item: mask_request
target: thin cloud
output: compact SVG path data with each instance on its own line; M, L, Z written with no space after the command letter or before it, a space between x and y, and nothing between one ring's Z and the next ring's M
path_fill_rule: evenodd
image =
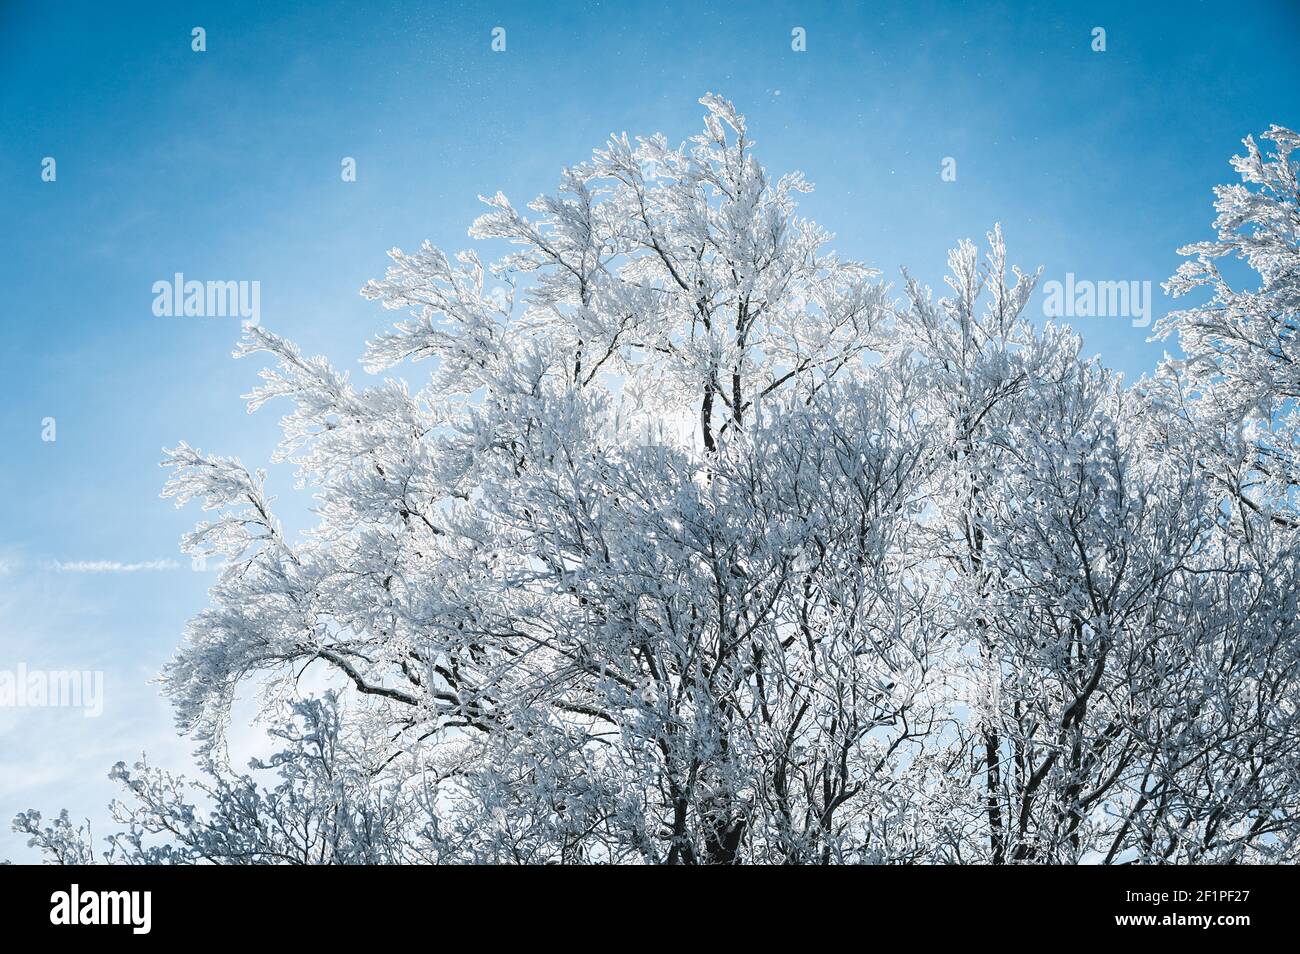
M180 566L176 560L156 560L143 562L127 563L117 561L98 560L94 561L53 561L49 567L57 572L86 573L127 573L147 571L160 571L176 569Z

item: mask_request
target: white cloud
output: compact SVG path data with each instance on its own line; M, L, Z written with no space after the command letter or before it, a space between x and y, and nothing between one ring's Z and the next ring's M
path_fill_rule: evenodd
M54 561L48 565L57 572L90 573L127 573L143 571L158 571L176 569L180 566L176 560L159 560L131 563L103 560L95 561Z

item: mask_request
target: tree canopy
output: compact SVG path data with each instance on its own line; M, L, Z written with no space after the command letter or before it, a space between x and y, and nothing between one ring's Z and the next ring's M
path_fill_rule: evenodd
M1210 298L1161 322L1184 354L1132 386L1085 355L1071 330L1026 315L1037 278L1008 265L1001 229L951 251L944 298L908 278L898 294L868 266L836 256L828 232L796 214L801 175L770 176L758 162L744 118L723 98L706 95L704 131L684 144L616 136L522 212L498 192L469 234L505 252L486 265L475 251L392 250L389 272L362 292L405 318L369 343L363 364L376 375L428 358L418 384L390 376L364 386L267 329L248 325L237 354L271 356L249 406L288 401L279 453L315 502L315 525L291 539L277 522L262 472L182 444L168 452L166 495L214 511L182 544L225 565L163 679L180 729L196 739L209 781L188 783L143 764L113 770L127 790L105 860L163 862L1087 863L1296 861L1300 842L1300 515L1296 499L1300 224L1295 133L1275 126L1233 162L1243 182L1216 190L1217 240L1189 245L1169 292ZM273 789L227 767L223 740L238 688L261 685L272 731L284 744ZM54 860L89 860L95 849L65 815L49 826L33 811L15 822ZM294 679L309 666L330 672L339 691L301 700ZM1248 288L1228 284L1217 262L1240 258Z

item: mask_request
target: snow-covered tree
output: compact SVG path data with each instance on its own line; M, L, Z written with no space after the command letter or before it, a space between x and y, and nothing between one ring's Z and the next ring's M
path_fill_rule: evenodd
M1178 292L1209 282L1215 302L1171 319L1189 354L1135 387L1084 356L1070 330L1024 319L1036 279L1008 266L1001 230L952 251L945 299L909 279L899 301L869 268L828 251L829 235L795 214L800 175L772 179L756 161L745 121L726 100L706 95L705 132L684 145L618 136L522 213L498 193L470 235L505 247L490 265L473 252L391 251L394 266L362 292L409 316L369 344L364 365L376 374L426 358L432 370L417 388L393 376L364 387L270 331L250 325L237 354L271 356L249 406L290 401L277 461L292 461L318 519L300 538L282 532L261 472L183 444L168 453L166 495L216 511L183 541L186 552L223 557L224 571L164 677L181 729L195 736L210 779L194 802L181 782L144 767L116 772L131 794L109 860L735 863L1205 861L1297 859L1300 641L1288 328L1297 300L1294 134L1274 128L1277 161L1238 160L1263 193L1220 192L1221 239L1173 281ZM260 684L271 722L288 745L274 791L225 769L224 734L238 690ZM28 814L18 824L55 860L87 857L86 832ZM1261 293L1230 293L1211 261L1241 250L1265 279ZM339 686L325 701L299 701L295 686L309 667Z
M330 691L323 698L294 702L268 729L285 747L268 761L252 760L251 770L275 770L281 781L272 789L263 788L250 774L237 775L212 762L206 762L207 782L191 782L148 765L143 759L130 768L119 761L109 776L122 785L129 800L111 804L113 819L125 828L107 837L107 847L97 858L88 825L74 827L67 812L42 828L40 812L30 811L19 815L13 826L50 860L66 864L111 863L142 864L380 864L436 860L436 834L430 829L419 791L380 775L376 767L355 761L365 748L351 744L341 723L337 695Z
M1171 314L1157 328L1162 336L1177 335L1186 359L1166 364L1164 384L1170 413L1183 420L1210 473L1235 497L1238 506L1261 511L1288 526L1300 524L1296 493L1300 477L1297 443L1300 438L1300 268L1300 187L1297 183L1297 162L1289 157L1300 144L1300 134L1274 125L1261 137L1275 144L1275 152L1267 158L1251 136L1244 140L1246 154L1231 160L1243 182L1215 188L1216 240L1190 244L1179 251L1188 258L1164 287L1176 297L1208 290L1209 301Z

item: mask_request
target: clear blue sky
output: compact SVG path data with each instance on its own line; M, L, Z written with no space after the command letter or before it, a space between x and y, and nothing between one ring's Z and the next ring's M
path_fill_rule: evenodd
M171 653L212 578L189 567L94 573L52 569L53 561L179 562L176 541L198 515L158 500L160 448L181 440L264 464L277 434L274 408L248 419L238 396L255 383L255 364L230 361L237 320L154 317L151 286L179 271L194 279L260 280L262 324L363 374L355 364L364 340L395 317L357 295L362 283L383 273L389 246L465 247L478 193L505 192L520 204L554 185L561 166L582 160L614 130L684 139L700 127L699 95L716 90L744 110L768 170L802 169L818 188L801 210L837 234L841 254L939 283L947 247L1002 222L1013 260L1050 278L1163 281L1177 265L1176 246L1209 236L1211 186L1232 177L1227 162L1245 134L1300 122L1300 6L1295 0L1167 3L723 3L392 3L153 3L0 2L0 284L6 293L0 356L0 667L105 669L105 715L95 721L64 710L0 710L0 858L28 856L6 823L19 809L69 807L103 829L109 765L146 749L162 763L184 766L187 743L173 739L168 708L148 681ZM1134 376L1153 367L1162 350L1122 319L1084 319L1077 324L1089 350ZM358 182L340 181L341 157L356 157ZM192 27L206 28L207 53L191 52ZM791 51L792 27L807 29L807 53ZM491 29L507 29L507 52L490 51ZM1090 50L1092 27L1107 29L1107 52ZM40 181L44 156L57 159L57 182ZM44 417L57 418L57 442L40 441ZM943 157L957 159L957 181L940 181ZM290 497L289 474L273 470L272 489Z

